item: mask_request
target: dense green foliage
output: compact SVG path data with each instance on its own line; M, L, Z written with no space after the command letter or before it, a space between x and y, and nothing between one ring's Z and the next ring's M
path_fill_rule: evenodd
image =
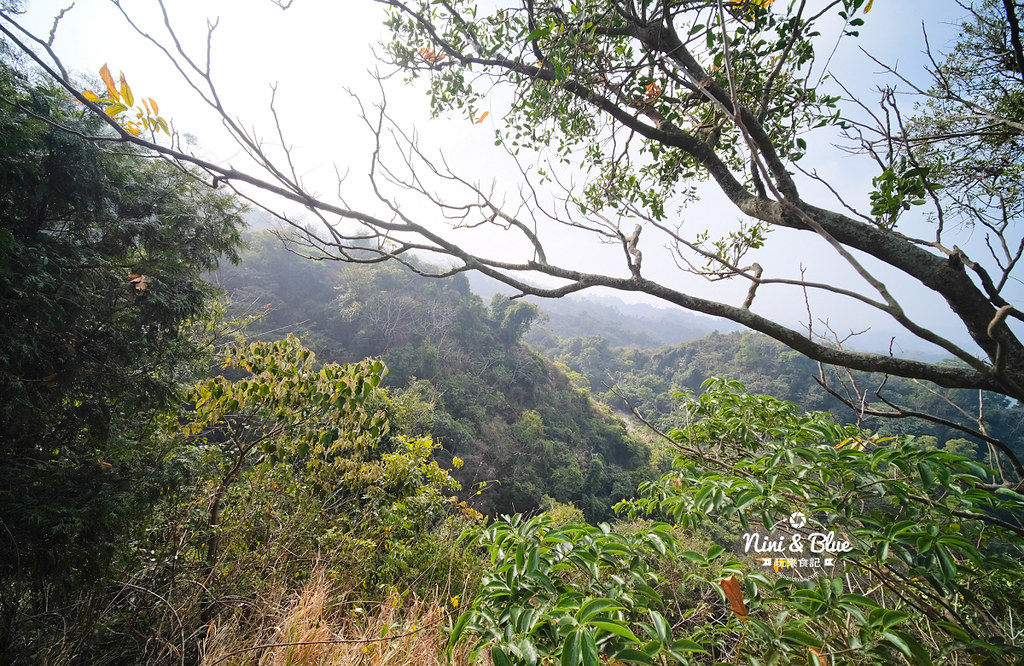
M197 661L211 626L236 627L240 634L263 619L258 609L309 581L316 572L369 598L449 587L457 594L472 578L472 565L459 568L461 582L449 580L453 541L463 524L480 516L450 496L459 486L431 458L436 445L416 428L416 415L429 409L411 394L396 402L378 387L387 370L381 361L322 365L295 339L221 345L236 325L223 322L213 287L203 279L223 258L238 259L242 206L166 163L141 159L129 145L90 142L77 134L104 133L104 126L56 91L37 86L6 64L0 75L0 405L0 663L180 663Z
M656 482L642 484L639 499L618 506L626 514L672 521L643 525L637 537L626 537L603 527L553 526L550 519L510 519L478 532L481 543L489 548L495 569L485 575L480 594L456 625L453 642L474 633L480 647L490 646L495 664L537 664L552 656L564 664L596 664L609 657L630 664L711 663L779 664L1018 663L1024 652L1017 625L1024 607L1023 495L1000 485L994 471L969 459L942 451L924 451L905 441L866 438L854 426L842 426L826 413L800 413L792 403L746 393L737 382L708 380L703 394L682 399L688 421L669 433L680 451L672 471ZM743 538L730 544L693 551L675 542L711 521Z
M206 317L210 288L200 277L223 257L234 258L241 224L239 205L168 165L140 158L130 146L96 144L54 126L58 124L86 134L101 131L99 122L53 90L33 85L26 76L0 61L0 396L0 618L0 651L11 638L12 627L46 607L61 608L64 591L102 575L125 535L175 473L161 462L165 448L153 436L157 415L175 403L178 387L200 367L206 341L190 334L192 321Z
M385 384L396 389L396 400L406 397L424 405L415 424L443 447L442 461L458 455L466 464L454 474L465 486L492 481L474 500L474 507L487 514L540 508L546 495L562 502L573 501L591 520L609 516L610 505L634 493L637 483L652 476L648 447L627 433L623 424L595 406L587 394L572 386L561 371L519 341L536 316L536 306L496 296L487 308L461 276L449 281L427 280L395 265L360 266L333 262L310 263L286 251L271 234L254 234L239 266L220 273L220 279L241 313L254 304L263 319L249 328L249 335L281 336L283 330L296 333L323 358L351 363L368 356L380 356L390 369Z
M479 646L490 645L490 656L497 665L517 663L535 664L559 657L562 663L597 663L599 651L625 662L638 658L650 663L650 658L636 649L641 641L622 619L643 617L652 623L645 626L650 635L662 634L666 639L665 652L682 654L700 646L686 639L673 644L665 619L655 608L661 605L661 597L653 586L662 581L655 565L659 558L675 548L669 525L656 524L633 536L613 532L606 523L598 527L578 524L556 525L546 513L528 520L518 515L493 523L481 531L478 541L490 551L492 567L485 575L473 607L461 615L452 632L450 647L456 646L466 633L478 634Z
M106 603L90 617L75 613L64 637L81 641L78 647L33 645L37 658L46 661L173 663L198 660L211 625L230 627L240 635L257 630L270 599L294 592L318 575L368 602L390 594L428 593L442 584L461 594L466 581L449 581L454 535L477 516L463 514L448 494L459 487L430 457L436 445L427 438L408 434L400 427L404 408L378 387L386 369L378 360L349 365L319 364L313 354L292 338L273 342L235 343L225 348L224 375L215 375L194 385L190 403L162 425L162 436L170 443L168 457L183 470L177 485L143 519L134 547L113 563L100 598ZM444 550L451 552L445 562L436 557Z
M413 537L420 537L446 516L450 492L459 485L430 458L436 446L429 438L410 434L400 424L408 405L396 402L378 388L387 371L382 362L369 359L353 364L318 363L314 354L291 337L285 340L228 345L224 367L232 378L220 375L199 382L191 393L193 408L182 411L173 436L179 441L178 455L193 460L193 503L200 511L189 516L164 543L172 547L165 557L187 559L178 565L203 567L209 582L223 577L229 586L240 584L231 577L242 563L269 568L288 566L276 560L288 549L308 555L322 549L337 575L368 590L398 574ZM296 507L292 520L309 522L290 533L273 524L290 506ZM310 563L300 559L289 566L294 577L308 577ZM414 570L413 577L427 573Z

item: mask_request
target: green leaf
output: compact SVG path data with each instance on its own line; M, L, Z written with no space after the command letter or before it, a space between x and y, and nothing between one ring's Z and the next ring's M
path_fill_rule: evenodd
M995 496L1020 503L1024 503L1024 495L1021 494L1009 488L1003 487L999 487L994 492Z
M582 660L581 636L579 630L574 630L567 636L563 645L560 661L560 666L579 666Z
M798 629L787 629L782 631L782 637L787 640L797 643L806 647L810 647L820 649L823 645L822 641L813 636Z
M737 509L744 509L758 499L761 495L761 493L753 489L749 489L741 492L733 499Z
M881 607L880 603L869 597L852 593L846 593L841 598L841 602L848 603L853 603L870 608L876 609Z
M971 639L970 635L960 626L944 621L935 621L934 624L960 640L968 643Z
M952 558L944 545L936 543L934 547L934 552L938 558L943 575L945 579L948 583L952 583L956 577L957 568Z
M582 631L582 654L584 666L600 666L598 650L595 639L592 633L588 631Z
M525 37L525 41L529 42L539 38L546 37L550 34L551 30L550 28L539 28L532 31Z
M492 660L496 666L513 666L513 663L508 655L502 647L496 645L491 647L490 654Z
M878 628L879 631L886 632L892 627L905 621L910 617L907 613L885 609L877 609L872 611L869 617L871 625Z
M917 465L919 473L926 489L934 485L934 476L930 467L927 461L920 461Z
M469 610L460 615L450 635L446 650L449 655L461 639L463 633L470 620L471 614Z
M582 605L576 615L577 619L581 624L586 623L592 618L602 613L612 610L624 610L624 608L620 603L610 599L604 598L590 599Z
M614 659L625 663L629 663L649 665L654 665L658 663L653 658L642 651L630 648L627 648L614 653Z
M617 635L639 644L640 640L625 623L608 620L594 620L588 623L589 625Z
M658 611L651 609L648 613L652 621L651 629L653 630L651 637L658 640L664 646L668 646L671 642L672 638L671 627L665 618Z
M680 639L672 643L671 650L675 652L698 652L707 654L707 652L701 645L694 641L689 639Z
M922 645L913 638L904 632L896 631L887 631L883 633L883 638L900 650L914 666L932 666L932 662L927 652Z
M530 666L537 664L538 660L538 654L535 646L532 641L526 638L521 638L514 643L514 646L518 651L521 656L526 662Z

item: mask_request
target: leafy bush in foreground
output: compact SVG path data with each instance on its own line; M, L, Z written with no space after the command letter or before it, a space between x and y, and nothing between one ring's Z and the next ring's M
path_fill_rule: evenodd
M677 524L656 523L634 536L619 535L606 526L553 526L548 518L511 518L490 526L477 537L489 550L496 568L485 576L480 595L458 621L449 646L476 634L478 650L488 647L495 664L537 664L556 657L562 665L618 660L630 664L704 663L913 664L1018 663L1024 652L1019 626L1024 608L1024 498L1019 489L997 482L992 469L943 450L923 450L904 440L873 438L822 413L800 414L792 403L746 393L739 383L709 379L701 396L682 395L687 424L667 434L681 449L672 471L640 488L640 498L616 507L632 517L656 516ZM739 550L761 557L745 564L717 544L703 553L678 547L680 530L698 528L709 520L742 533Z

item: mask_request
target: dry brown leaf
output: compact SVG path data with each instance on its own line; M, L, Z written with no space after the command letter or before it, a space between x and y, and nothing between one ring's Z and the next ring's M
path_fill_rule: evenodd
M743 599L743 594L736 576L730 576L719 581L719 584L727 598L733 611L740 620L746 621L749 614Z

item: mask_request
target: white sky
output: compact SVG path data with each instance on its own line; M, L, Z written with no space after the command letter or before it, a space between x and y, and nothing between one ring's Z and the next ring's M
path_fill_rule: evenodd
M278 110L299 171L314 190L329 197L336 189L334 167L351 175L343 186L350 207L379 211L365 185L371 143L344 88L356 91L371 105L380 94L367 70L378 66L373 53L383 35L381 6L368 0L298 0L285 12L266 0L168 0L173 20L189 51L202 60L207 16L221 17L213 42L213 73L226 107L274 148L279 144L267 109L271 84L278 84ZM224 141L214 115L202 109L159 53L133 33L109 0L79 0L57 31L56 50L72 70L92 76L107 62L115 75L123 69L136 95L155 98L179 131L195 134L206 157L242 167L245 158ZM933 48L942 51L956 38L953 22L961 11L952 0L876 0L859 39L845 41L831 58L831 70L866 100L874 100L873 88L886 80L858 49L865 48L885 62L898 62L901 71L924 83L921 24L925 21ZM497 93L489 99L491 115L479 125L465 118L429 120L428 101L421 86L405 86L399 76L387 83L388 103L403 127L418 130L424 146L442 149L457 171L516 193L518 178L512 164L492 143L502 115L502 97ZM808 234L779 230L769 236L769 249L755 257L771 274L798 277L800 263L808 268L808 280L856 282L837 256ZM810 140L812 149L800 164L814 167L856 204L866 204L873 174L869 164L832 148L826 136ZM896 275L880 275L897 293L904 292L910 314L949 336L962 339L957 322L939 316L946 309L940 299L913 289ZM592 269L617 260L622 250L602 248L559 233L550 236L556 249L548 252ZM798 291L779 296L763 288L754 310L775 315L791 325L806 320L805 304ZM666 254L652 244L645 249L645 273L668 284L707 291L708 285L678 272ZM878 321L874 315L846 306L836 309L831 298L814 298L815 317L827 317L838 330L861 329ZM696 227L734 223L740 216L713 194L684 212L685 218ZM45 34L53 17L68 0L29 0L26 24ZM152 0L123 0L122 5L156 35L162 29ZM710 295L735 304L741 303L747 284L715 284ZM805 198L828 208L836 205L823 191L807 186ZM492 252L508 243L507 236L478 239ZM965 237L959 245L979 255L978 238ZM893 323L880 323L878 330L898 330ZM907 334L900 339L919 349ZM416 214L434 215L427 207Z

